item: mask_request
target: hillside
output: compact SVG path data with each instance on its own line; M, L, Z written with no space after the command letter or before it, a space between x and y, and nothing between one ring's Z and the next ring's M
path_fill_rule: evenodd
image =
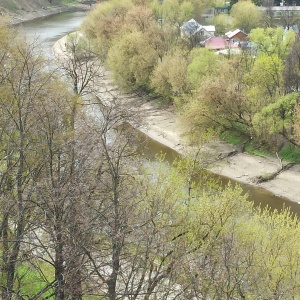
M63 11L66 11L76 9L85 9L89 6L83 4L88 4L94 1L84 0L0 0L0 15L10 15L12 19L12 23L16 23L25 21Z

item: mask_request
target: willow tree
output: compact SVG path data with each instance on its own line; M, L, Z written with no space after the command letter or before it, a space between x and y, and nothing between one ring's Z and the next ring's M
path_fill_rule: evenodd
M150 75L157 62L158 58L157 54L151 46L143 33L137 31L133 31L125 34L117 40L115 42L109 51L107 61L108 65L112 71L112 75L116 83L118 83L121 87L129 89L146 86L149 84ZM144 50L146 45L147 51Z
M233 5L230 11L230 15L233 19L233 26L239 28L247 33L249 33L251 30L260 26L262 22L262 15L260 11L256 5L253 2L249 1L241 1Z
M82 26L81 26L83 30L85 35L89 38L91 42L98 51L103 53L103 55L106 55L109 48L110 48L112 40L119 34L123 26L126 14L135 5L129 0L124 1L112 0L113 1L108 1L96 6L96 8L90 12L84 20Z
M157 0L151 2L151 7L157 19L159 19L163 22L169 23L179 28L183 23L187 21L193 17L195 8L191 1L179 1L177 0L173 1L167 0L162 2Z
M247 72L249 60L249 56L239 56L228 59L218 58L213 57L209 52L207 57L204 52L203 55L195 57L191 62L188 68L188 74L191 81L194 85L194 90L192 94L183 106L182 120L191 134L198 133L209 128L213 128L220 132L229 130L237 131L242 134L247 134L251 133L253 113L254 108L249 101L248 96L245 92L245 85L243 77ZM207 61L211 61L216 67L211 70Z
M299 93L290 93L286 95L278 98L275 102L270 104L266 106L259 112L255 115L254 122L254 126L258 136L265 138L277 134L282 136L284 140L288 141L296 146L299 146L299 140L296 133L297 123L299 116L296 108L299 102Z
M171 52L163 57L161 63L157 64L151 76L150 86L167 101L173 100L175 96L179 96L189 91L189 83L187 79L187 66L188 64L187 57L185 57L183 52L178 49L173 52Z

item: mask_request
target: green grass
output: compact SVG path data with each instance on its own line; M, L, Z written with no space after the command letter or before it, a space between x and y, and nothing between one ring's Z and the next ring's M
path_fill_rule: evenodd
M242 143L244 138L242 134L237 132L224 131L221 135L220 134L221 139L233 145L236 145Z
M247 144L245 146L245 151L248 153L256 156L260 156L265 157L272 156L272 153L266 150L266 149L254 147L256 146L252 143L254 142L247 142Z
M280 158L281 158L286 161L295 163L300 164L300 149L292 145L287 145L281 150L279 154ZM257 145L252 139L251 141L248 141L245 145L245 151L250 154L257 156L267 157L274 156L275 156L275 153L270 151L267 149ZM233 145L237 145L242 143L245 141L245 137L241 134L237 132L233 132L227 131L220 135L220 138L229 143Z
M22 295L34 296L40 292L43 288L47 286L47 283L53 281L54 277L54 273L52 268L47 264L43 262L38 262L38 268L35 268L31 265L25 263L18 268L18 272L16 277L20 280L21 292ZM44 293L42 298L45 298L53 293L53 289L51 289ZM52 297L48 299L53 299Z
M26 295L25 299L29 299L34 296L38 294L43 288L47 286L48 283L54 281L54 269L46 263L38 261L36 268L30 264L25 263L18 268L18 273L16 277L20 280L20 295L24 296ZM37 299L45 299L54 300L54 296L49 296L53 294L53 289L50 289L42 295ZM91 295L87 295L82 298L85 300L106 300L109 299L101 296ZM18 282L15 283L18 285Z
M272 153L266 149L262 147L258 147L254 140L249 140L249 138L241 133L236 131L227 131L225 132L224 132L220 135L221 139L233 145L240 145L246 142L244 150L245 151L250 154L257 156L263 156L263 157L272 155Z
M287 145L281 150L279 154L282 159L287 161L289 162L293 162L299 164L300 162L300 149L292 145Z

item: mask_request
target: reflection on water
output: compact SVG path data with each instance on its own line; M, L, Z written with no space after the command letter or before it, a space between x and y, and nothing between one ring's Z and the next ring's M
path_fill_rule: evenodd
M268 191L264 189L259 187L255 187L250 185L237 182L227 177L212 174L213 178L220 180L221 184L224 186L231 182L231 184L238 184L242 187L243 191L249 195L248 200L254 202L255 206L268 207L272 210L276 209L280 211L284 208L290 208L291 212L296 214L299 218L300 214L300 205L285 198L279 197ZM162 144L146 136L142 133L139 133L139 138L144 141L142 142L143 147L141 150L148 159L155 160L156 153L163 153L167 161L171 163L174 159L181 156L177 152Z
M287 198L279 197L268 191L260 187L255 187L247 184L239 183L238 183L243 189L243 190L249 194L249 200L253 201L254 202L256 206L261 205L261 207L268 207L272 210L276 210L280 211L284 208L290 208L290 211L294 213L299 217L300 215L300 205L296 202L291 201ZM229 181L234 182L233 180L223 176L221 177L223 184L228 184Z
M48 16L44 18L41 18L24 23L16 26L24 30L25 37L31 40L38 39L38 41L42 43L42 46L48 56L52 51L52 47L55 42L59 39L65 35L78 29L83 19L87 12L83 11L77 12L67 12L59 14Z

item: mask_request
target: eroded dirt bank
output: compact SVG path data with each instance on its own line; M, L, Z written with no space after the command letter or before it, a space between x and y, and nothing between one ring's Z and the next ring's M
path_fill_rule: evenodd
M0 0L0 16L9 15L11 24L17 24L52 15L64 12L73 11L85 11L90 9L91 7L88 2L84 2L87 4L77 3L78 4L63 5L56 1L55 0L50 3L49 0Z

